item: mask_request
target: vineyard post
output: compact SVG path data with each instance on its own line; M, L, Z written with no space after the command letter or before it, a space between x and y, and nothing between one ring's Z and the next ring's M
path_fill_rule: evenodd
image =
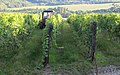
M96 51L96 39L97 27L97 23L95 22L93 22L91 27L92 33L92 58L91 59L94 64L95 62L95 65L96 75L98 75L98 68L95 55Z
M47 55L46 57L45 55L43 66L44 64L44 67L48 66L46 65L49 64L49 52L51 39L52 37L51 38L52 35L53 25L49 25L48 30L48 37L47 35L48 41L48 45L47 43L48 47L48 49L49 50L45 51Z
M92 33L92 52L91 56L92 54L92 59L90 60L94 61L95 57L96 47L96 39L97 27L97 23L95 22L93 22L91 27Z

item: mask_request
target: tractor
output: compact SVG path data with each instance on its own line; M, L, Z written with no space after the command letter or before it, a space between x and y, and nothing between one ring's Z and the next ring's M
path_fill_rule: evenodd
M54 11L52 10L50 11L43 11L42 14L42 20L43 21L39 22L38 27L39 25L40 29L44 29L46 26L46 19L50 18L54 13Z

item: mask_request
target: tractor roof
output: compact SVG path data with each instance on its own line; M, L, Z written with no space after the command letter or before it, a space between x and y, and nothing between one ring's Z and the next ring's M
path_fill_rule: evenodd
M51 11L47 10L42 12L54 12L54 10L49 10Z

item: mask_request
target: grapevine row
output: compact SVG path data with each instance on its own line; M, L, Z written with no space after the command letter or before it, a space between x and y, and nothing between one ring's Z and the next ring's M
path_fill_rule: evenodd
M59 33L59 31L58 31L60 27L61 21L62 23L62 19L61 15L57 14L58 15L53 15L52 17L47 19L47 24L45 28L44 30L43 28L43 35L44 33L43 38L43 49L44 49L43 53L43 57L42 62L43 60L43 65L44 67L48 65L49 63L49 51L51 47L52 44L50 43L53 42L55 47L57 47L57 43L56 40L57 36Z
M39 15L35 14L31 14L15 13L0 13L0 44L1 54L3 57L7 57L7 55L11 54L9 55L13 55L10 53L12 53L18 48L22 46L21 43L23 41L24 41L29 38L30 33L33 32L33 31L39 20Z

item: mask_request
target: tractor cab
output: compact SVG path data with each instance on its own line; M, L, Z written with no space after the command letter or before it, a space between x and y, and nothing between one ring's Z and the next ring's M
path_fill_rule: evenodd
M46 19L51 17L54 13L54 11L44 11L42 14L42 19Z
M50 18L54 13L54 11L43 11L42 14L42 23L41 21L38 25L40 28L41 29L45 28L46 24L46 19Z

